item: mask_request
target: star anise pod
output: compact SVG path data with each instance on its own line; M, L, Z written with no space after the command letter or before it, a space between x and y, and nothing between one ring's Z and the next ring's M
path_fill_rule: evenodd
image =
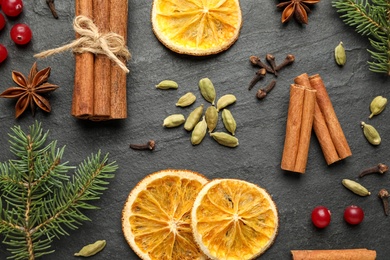
M35 113L35 105L47 112L51 112L51 107L49 101L41 95L54 90L58 88L59 86L49 83L47 81L50 75L51 68L49 67L38 71L36 61L32 67L29 74L27 79L23 74L17 71L12 71L12 79L18 86L8 88L7 90L0 94L0 97L9 98L17 98L18 100L15 106L16 113L15 116L17 118L27 109L28 105L32 111L33 117Z
M294 16L297 21L302 24L308 24L308 15L306 14L310 13L310 9L307 4L315 4L321 1L319 0L287 0L289 1L284 1L278 4L276 8L283 9L284 9L281 20L283 24L284 23L288 21Z

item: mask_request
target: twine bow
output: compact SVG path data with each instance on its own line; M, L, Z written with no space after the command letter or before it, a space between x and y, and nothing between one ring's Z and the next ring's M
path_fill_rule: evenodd
M81 15L74 18L73 27L75 32L81 36L72 42L63 46L45 51L34 55L37 58L43 58L66 51L71 49L75 53L79 53L90 52L96 54L102 54L107 56L128 74L130 72L124 63L118 57L123 57L126 61L130 59L131 55L126 46L124 38L120 35L112 32L104 33L100 33L97 27L90 18Z

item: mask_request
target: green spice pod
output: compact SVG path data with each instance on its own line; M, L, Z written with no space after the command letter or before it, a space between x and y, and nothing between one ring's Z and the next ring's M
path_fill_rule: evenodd
M341 42L336 46L335 51L335 59L337 64L341 66L345 65L346 61L346 54L345 49L342 42Z
M387 104L387 98L386 98L382 96L376 96L372 101L370 105L370 109L371 113L369 117L370 118L371 118L376 115L380 114L385 108Z
M371 125L364 123L366 122L361 122L361 126L363 129L364 136L365 136L369 143L370 143L373 145L379 145L381 142L381 138L377 130Z
M236 97L232 94L227 94L219 98L219 100L217 102L217 111L221 111L224 108L236 102Z
M78 256L87 257L92 256L103 250L106 245L106 240L99 240L95 242L95 243L84 246L79 252L74 254L74 256Z
M209 132L211 132L216 128L218 121L218 113L216 108L214 107L216 106L209 106L206 110L205 114L205 118Z
M165 90L168 89L177 89L178 87L178 83L174 82L176 81L168 80L164 80L162 81L156 85L156 88Z
M203 78L199 81L199 85L200 91L205 100L209 102L210 102L213 106L216 98L216 92L213 84L209 78Z
M191 138L191 142L193 145L197 145L201 143L205 136L207 131L207 124L205 118L205 116L203 116L203 119L197 123L192 132Z
M185 122L185 118L184 115L180 114L174 114L165 118L163 124L164 127L171 128L179 126Z
M176 106L182 107L186 107L192 104L196 101L196 96L191 92L189 92L187 93L181 97L179 99L176 104Z
M365 187L358 183L352 180L347 179L343 179L342 182L343 185L348 189L358 195L363 196L367 196L371 194Z
M210 136L214 138L219 144L229 147L235 147L239 145L238 139L235 137L227 133L221 132L213 132L215 133L210 133Z
M233 135L235 135L236 127L236 122L232 114L229 110L225 108L222 112L222 117L225 128Z
M202 116L203 112L203 108L204 106L203 104L193 110L189 115L187 118L187 120L185 122L184 127L187 131L191 131L199 121Z

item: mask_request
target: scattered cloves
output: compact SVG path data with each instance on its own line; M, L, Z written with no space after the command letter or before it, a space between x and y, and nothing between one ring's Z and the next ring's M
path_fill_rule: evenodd
M271 54L267 54L266 57L266 59L271 66L272 70L274 71L274 75L277 76L278 72L277 73L276 66L277 68L275 61L275 56Z
M291 54L288 54L283 62L277 66L276 65L275 71L278 71L288 65L292 64L295 60L295 56Z
M257 56L250 56L250 61L252 65L256 65L262 68L266 69L267 72L272 73L274 74L275 72L271 67L261 61L261 59Z
M256 74L252 80L251 81L249 85L248 90L251 90L255 85L255 84L263 78L265 77L266 73L266 69L264 68L260 68L256 73Z
M58 19L58 16L55 8L54 1L55 0L46 0L46 2L52 14L55 19Z
M388 216L389 214L389 201L388 203L389 192L385 189L381 189L378 194L378 196L382 201L385 215Z
M375 166L364 170L359 174L359 178L361 178L365 176L370 174L377 173L383 174L388 171L388 166L382 163L379 163L379 164Z
M150 140L145 144L131 144L128 146L132 149L137 150L151 150L151 151L155 149L155 142L154 140Z
M256 97L260 100L265 98L269 92L273 89L276 84L276 82L277 81L273 80L263 89L259 89L257 93L256 92Z

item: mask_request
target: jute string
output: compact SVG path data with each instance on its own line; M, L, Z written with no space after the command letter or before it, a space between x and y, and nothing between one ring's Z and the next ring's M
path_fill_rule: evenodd
M128 74L130 72L126 66L118 57L122 57L127 61L132 57L127 47L124 38L120 35L112 32L104 33L100 33L97 27L90 18L81 15L76 17L75 18L73 24L74 31L81 36L70 43L63 46L45 51L34 55L37 58L43 58L69 50L71 50L75 53L81 53L90 52L96 54L102 54L107 56Z

